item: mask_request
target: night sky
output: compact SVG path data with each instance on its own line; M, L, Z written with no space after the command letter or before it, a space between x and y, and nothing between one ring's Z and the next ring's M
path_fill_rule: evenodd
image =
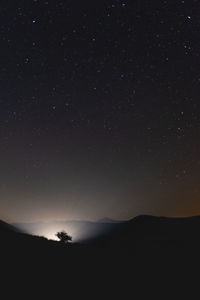
M117 219L128 219L139 214L147 214L172 216L200 215L200 188L199 184L200 162L200 21L200 3L196 0L156 0L152 1L142 0L123 1L119 0L65 0L34 0L2 0L0 8L0 218L6 221L42 221L76 219L80 220L96 220L103 217L109 217Z

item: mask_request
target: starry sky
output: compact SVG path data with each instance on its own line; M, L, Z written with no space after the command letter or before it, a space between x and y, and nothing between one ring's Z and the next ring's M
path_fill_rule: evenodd
M199 184L200 162L200 110L199 106L200 78L200 3L196 0L132 0L128 1L112 0L55 0L1 0L0 12L0 218L9 221L43 221L73 219L95 220L106 216L117 219L128 219L139 214L147 214L172 216L200 215L200 188Z

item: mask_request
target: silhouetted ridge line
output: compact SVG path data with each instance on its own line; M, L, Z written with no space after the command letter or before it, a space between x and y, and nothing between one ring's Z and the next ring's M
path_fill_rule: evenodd
M1 220L0 221L0 231L9 232L20 232L20 230L16 228L16 227L5 222Z

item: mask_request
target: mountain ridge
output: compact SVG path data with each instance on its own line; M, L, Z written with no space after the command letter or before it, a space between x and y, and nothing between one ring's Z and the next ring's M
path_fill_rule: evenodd
M116 221L106 217L95 222L89 221L59 221L44 223L45 222L25 223L12 223L13 225L29 234L44 236L51 239L55 239L55 234L57 231L64 230L72 236L74 241L82 242L92 240L96 240L105 236L112 236L112 240L117 234L120 234L123 240L127 239L187 239L198 235L198 227L200 230L200 216L180 217L168 217L148 215L139 215L127 221Z

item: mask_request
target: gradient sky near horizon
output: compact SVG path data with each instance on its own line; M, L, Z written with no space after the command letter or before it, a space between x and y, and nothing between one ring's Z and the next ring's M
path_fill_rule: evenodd
M200 106L200 2L195 0L157 0L153 1L141 0L128 1L116 0L65 0L22 0L16 1L2 0L0 7L0 218L9 222L23 221L44 221L70 219L95 220L106 216L117 219L127 219L139 214L147 214L171 216L184 216L200 214Z

